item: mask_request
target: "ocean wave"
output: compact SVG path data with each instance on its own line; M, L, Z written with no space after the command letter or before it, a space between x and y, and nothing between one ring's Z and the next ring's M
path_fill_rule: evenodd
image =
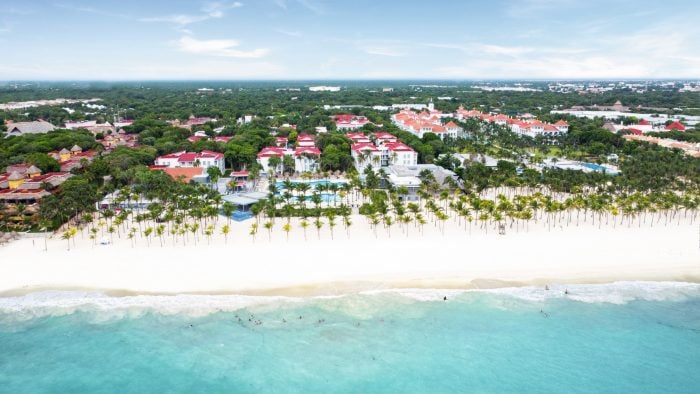
M700 284L681 282L615 282L607 284L595 284L549 285L547 290L543 287L521 287L490 289L392 289L376 290L344 295L305 297L230 295L144 295L115 297L98 292L56 291L35 292L21 296L0 298L0 314L15 321L19 321L42 317L67 315L77 312L95 312L96 320L106 320L140 316L146 313L158 313L164 315L183 315L198 317L220 312L233 312L246 308L253 308L264 311L274 308L293 308L299 305L311 305L328 310L335 310L359 317L370 316L380 309L402 304L418 302L442 302L444 296L455 302L472 300L472 295L485 295L515 299L531 302L542 302L555 299L564 299L588 303L625 304L634 300L655 301L681 301L700 296Z
M565 299L588 303L605 303L622 305L636 300L651 301L683 301L693 297L700 297L700 284L684 282L623 281L606 284L585 284L563 285L555 284L547 286L548 290L543 287L502 288L482 291L534 302L541 302L554 299Z
M115 297L98 292L54 291L42 291L16 297L0 298L0 314L12 315L13 320L25 320L49 316L58 316L71 314L77 312L97 312L96 316L106 320L128 317L137 317L146 313L155 312L164 315L180 314L195 317L199 317L220 312L230 312L253 306L262 306L268 304L291 303L300 302L304 300L298 297L229 295L144 295Z

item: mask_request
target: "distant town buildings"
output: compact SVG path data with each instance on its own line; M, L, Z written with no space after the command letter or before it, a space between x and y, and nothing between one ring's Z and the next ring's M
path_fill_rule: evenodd
M635 135L640 135L652 132L679 131L685 131L686 127L680 121L675 121L667 125L666 125L658 119L654 123L650 122L645 119L643 119L635 124L630 124L626 125L622 123L619 124L607 123L603 127L614 132L627 131Z
M340 86L310 86L308 91L317 92L337 92L341 90Z
M634 140L647 142L671 149L680 149L686 154L695 157L700 157L700 143L691 143L678 141L673 139L652 137L648 136L629 134L622 137L627 140Z
M45 100L41 100L18 102L11 102L0 104L0 110L12 110L30 108L42 106L50 106L81 103L88 105L93 102L102 100L98 98L86 99L71 99L59 98L57 99Z
M654 125L664 124L668 121L683 121L685 126L691 126L700 123L700 116L692 115L671 115L652 113L634 113L615 111L586 110L578 107L572 107L572 109L562 110L553 110L549 112L553 114L568 115L576 117L592 119L597 118L602 118L614 121L621 118L633 116L638 119L647 121Z
M195 117L194 115L190 115L188 119L184 121L176 120L171 120L167 122L173 126L183 128L190 129L194 126L201 125L211 122L213 123L217 122L217 119L208 117Z
M120 146L123 146L131 148L138 146L138 134L126 134L122 128L117 133L113 133L105 136L101 139L97 139L96 142L104 146L106 152L108 152Z

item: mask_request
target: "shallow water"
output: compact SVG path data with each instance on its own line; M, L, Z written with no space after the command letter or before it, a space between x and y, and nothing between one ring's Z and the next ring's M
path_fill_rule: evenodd
M109 297L96 293L38 293L20 297L0 299L0 392L164 392L524 392L699 392L700 386L700 285L676 283L637 282L591 286L568 286L569 295L564 295L564 288L554 286L549 290L528 288L465 292L430 290L372 292L338 297L297 298L226 296L167 296Z

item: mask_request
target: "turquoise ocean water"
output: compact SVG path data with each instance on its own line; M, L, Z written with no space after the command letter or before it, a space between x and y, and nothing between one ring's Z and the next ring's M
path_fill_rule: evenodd
M110 297L97 293L54 292L0 299L0 393L165 392L406 392L428 393L451 392L519 392L700 393L700 285L678 283L626 282L606 285L578 285L551 289L525 288L462 292L431 290L384 291L335 297L304 298L221 296L158 296Z

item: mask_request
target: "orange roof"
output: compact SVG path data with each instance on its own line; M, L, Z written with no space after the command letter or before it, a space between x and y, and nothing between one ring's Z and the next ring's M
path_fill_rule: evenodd
M162 170L169 175L175 179L182 179L183 182L188 183L192 180L193 177L198 176L203 174L203 167L180 167L176 168L166 168Z

